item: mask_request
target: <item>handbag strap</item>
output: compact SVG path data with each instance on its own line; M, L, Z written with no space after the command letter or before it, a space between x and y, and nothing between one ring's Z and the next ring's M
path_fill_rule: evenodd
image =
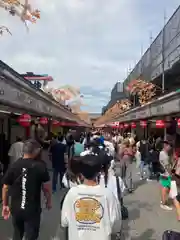
M116 180L117 192L118 199L121 203L121 190L120 185L119 178L120 177L116 176Z

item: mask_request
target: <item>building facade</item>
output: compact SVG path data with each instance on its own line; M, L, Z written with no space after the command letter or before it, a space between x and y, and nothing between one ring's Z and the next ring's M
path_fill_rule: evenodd
M162 80L164 74L165 79L165 89L169 88L172 82L172 79L177 82L177 77L179 81L180 70L178 71L180 63L180 5L178 8L158 35L151 45L144 54L140 60L124 82L124 89L132 80L140 78L146 81L153 81L161 87L163 87Z
M119 81L119 82L116 83L111 91L111 96L110 100L107 105L102 108L102 114L103 114L116 103L121 100L125 98L124 88L123 83Z

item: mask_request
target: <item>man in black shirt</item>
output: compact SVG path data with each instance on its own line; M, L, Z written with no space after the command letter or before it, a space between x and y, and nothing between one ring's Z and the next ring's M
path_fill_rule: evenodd
M59 175L59 183L62 188L62 179L66 170L65 167L65 159L66 145L61 141L63 141L63 137L61 136L56 143L51 146L50 151L52 155L52 165L53 171L52 188L54 193L55 193L57 189L56 189L58 177Z
M13 240L22 240L24 235L26 240L37 240L39 233L40 222L41 208L41 190L42 188L47 201L46 203L49 210L51 207L51 194L50 190L49 175L44 162L37 160L41 150L41 146L37 141L33 140L27 140L24 144L23 150L24 154L23 158L18 160L10 167L5 176L3 180L3 204L2 215L4 219L8 219L11 212L14 229ZM11 206L9 209L8 198L8 190L10 190L11 200Z

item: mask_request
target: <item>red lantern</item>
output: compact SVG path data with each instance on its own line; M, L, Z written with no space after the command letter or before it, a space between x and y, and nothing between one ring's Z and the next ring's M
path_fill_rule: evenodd
M165 128L165 124L164 120L156 120L156 128Z
M42 117L39 119L39 123L42 125L47 125L48 123L48 118L44 117Z
M136 123L134 122L131 123L131 128L134 128L132 129L136 128Z
M119 128L122 129L124 128L124 125L123 124L119 124Z
M146 128L147 126L147 121L140 121L140 125L142 128Z
M179 129L180 127L180 119L177 119L177 125Z
M119 126L119 122L114 122L108 125L113 128L118 128Z
M128 128L129 126L129 124L125 123L124 126L124 128Z
M21 114L23 115L19 116L18 120L17 120L20 125L26 128L27 126L28 128L31 124L31 116L28 114Z

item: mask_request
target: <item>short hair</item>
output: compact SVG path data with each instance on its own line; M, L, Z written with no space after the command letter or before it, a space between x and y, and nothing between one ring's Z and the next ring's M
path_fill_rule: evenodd
M100 173L102 166L102 164L100 160L99 162L99 157L95 155L89 154L87 155L86 155L82 157L81 158L81 173L85 178L89 180L93 180L98 174L99 173Z
M81 138L81 135L78 133L76 133L74 137L74 139L76 142L80 142Z
M22 141L22 137L16 136L16 141L18 142Z
M23 151L24 154L34 154L37 150L41 148L41 146L36 140L32 139L29 139L24 142Z
M63 134L62 136L61 134L58 138L59 141L62 142L63 142L64 138Z

